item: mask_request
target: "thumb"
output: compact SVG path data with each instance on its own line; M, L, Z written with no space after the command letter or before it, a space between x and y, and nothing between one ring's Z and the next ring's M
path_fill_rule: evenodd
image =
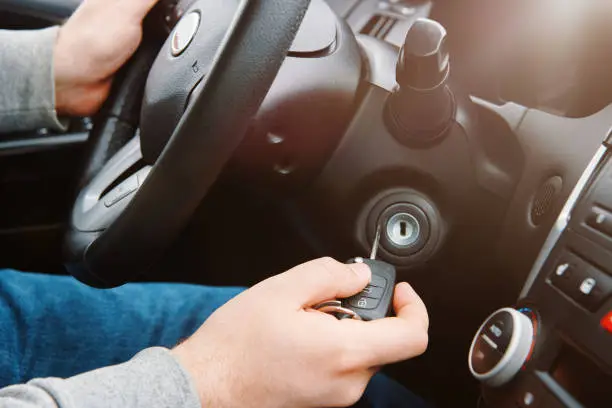
M365 288L371 279L371 272L368 266L364 264L343 264L331 258L321 258L298 266L276 277L283 293L290 297L293 301L298 302L300 307L307 307L327 300L352 296Z

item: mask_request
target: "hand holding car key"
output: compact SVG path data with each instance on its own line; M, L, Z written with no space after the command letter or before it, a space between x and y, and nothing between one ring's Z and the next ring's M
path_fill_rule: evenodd
M347 263L363 263L369 266L372 274L371 280L367 287L357 294L346 299L332 300L315 305L313 309L334 315L339 319L349 318L368 321L385 318L390 315L395 283L396 285L396 271L393 265L375 259L377 254L379 245L381 230L380 225L377 230L370 259L366 259L359 257L352 259Z

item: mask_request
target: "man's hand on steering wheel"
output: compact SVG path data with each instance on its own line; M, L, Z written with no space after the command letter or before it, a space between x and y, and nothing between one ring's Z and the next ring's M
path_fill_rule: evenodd
M142 39L142 21L158 0L85 0L73 15L60 29L56 44L54 56L54 69L56 96L56 108L59 114L65 115L86 116L94 114L100 107L108 96L114 75L136 51Z

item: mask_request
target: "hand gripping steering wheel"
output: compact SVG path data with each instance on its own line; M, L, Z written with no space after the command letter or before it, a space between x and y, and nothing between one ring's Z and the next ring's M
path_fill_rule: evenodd
M111 287L120 285L147 271L178 236L244 137L251 119L257 111L274 80L296 35L310 0L195 0L183 11L182 16L161 48L148 74L140 114L140 129L127 143L112 135L122 133L122 122L115 116L102 117L95 123L99 136L93 140L83 185L73 208L66 242L69 271L81 281L95 287ZM137 81L124 81L113 92L130 96L142 94L142 89L132 89ZM144 73L136 70L131 79L143 78Z

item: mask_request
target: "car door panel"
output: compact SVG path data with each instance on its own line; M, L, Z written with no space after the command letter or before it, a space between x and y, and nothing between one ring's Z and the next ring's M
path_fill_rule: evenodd
M5 267L50 272L64 272L61 266L63 227L75 194L75 185L81 169L81 162L91 124L89 120L73 119L67 132L56 133L46 129L37 129L27 132L0 134L0 198L2 203L0 214L0 268ZM79 5L79 0L0 0L0 29L37 29L61 22Z

